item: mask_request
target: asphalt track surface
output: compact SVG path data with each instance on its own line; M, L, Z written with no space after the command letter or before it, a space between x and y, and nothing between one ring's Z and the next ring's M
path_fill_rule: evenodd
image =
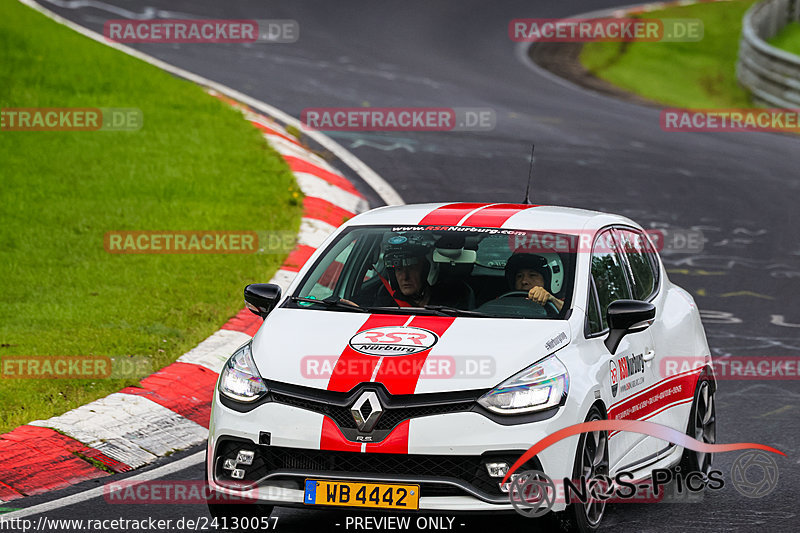
M800 142L795 136L749 133L665 133L659 128L659 110L630 104L562 84L530 67L506 33L512 18L562 17L617 5L614 1L484 2L474 0L380 2L163 0L138 3L113 0L105 3L143 14L147 7L165 10L168 18L293 19L300 23L300 40L293 44L166 44L132 45L158 58L263 100L296 117L308 107L470 107L494 109L497 126L488 132L334 133L332 137L389 181L408 203L434 201L523 201L530 143L537 143L533 202L611 211L629 216L645 226L701 229L707 238L703 252L664 255L672 280L692 292L701 310L714 356L800 357L800 231L798 225ZM605 530L658 531L797 531L798 523L800 421L800 387L796 380L720 381L717 397L717 442L761 442L785 451L787 458L778 458L780 477L778 489L764 499L746 499L730 486L705 494L701 504L619 504L607 510ZM114 505L98 498L45 513L48 518L195 518L208 516L204 505ZM356 531L345 527L348 512L277 509L278 531ZM42 1L43 5L84 26L100 32L105 19L122 17L106 8ZM473 517L455 516L453 531L538 528L514 516ZM13 502L14 507L30 506L99 485L89 482L62 491ZM728 480L736 452L716 455L715 464ZM203 477L202 464L173 474L165 479L198 480ZM160 465L195 452L197 448L166 459ZM375 206L381 203L363 186Z

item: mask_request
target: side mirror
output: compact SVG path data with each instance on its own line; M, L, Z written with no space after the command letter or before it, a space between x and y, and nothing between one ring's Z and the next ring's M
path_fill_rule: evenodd
M250 284L245 287L244 292L244 297L246 306L251 312L264 318L270 313L281 299L282 290L278 285L272 284Z
M634 300L616 300L608 305L607 312L607 316L610 332L604 342L610 353L614 354L623 337L628 334L642 331L651 325L655 317L656 308L653 304L646 302Z

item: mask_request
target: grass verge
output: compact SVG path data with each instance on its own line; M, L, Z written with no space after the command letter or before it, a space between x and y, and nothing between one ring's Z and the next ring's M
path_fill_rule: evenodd
M286 163L237 112L190 83L73 32L16 1L0 2L0 107L129 107L141 109L144 126L140 131L45 131L0 131L0 265L0 356L84 355L145 356L156 371L206 338L242 307L242 288L246 283L269 280L286 254L208 254L120 255L107 253L103 246L105 232L129 230L171 231L188 230L273 232L298 230L302 209L302 198ZM139 382L135 379L56 380L52 379L0 379L0 433L34 419L47 418Z
M797 55L800 56L800 22L792 22L784 27L775 37L768 41L771 45Z
M601 42L587 43L582 49L580 60L584 67L596 76L627 90L662 104L690 108L752 107L749 95L737 82L735 72L742 18L755 0L736 0L729 2L717 2L670 8L644 14L641 18L694 18L702 20L704 25L704 38L698 42L647 42L619 43Z

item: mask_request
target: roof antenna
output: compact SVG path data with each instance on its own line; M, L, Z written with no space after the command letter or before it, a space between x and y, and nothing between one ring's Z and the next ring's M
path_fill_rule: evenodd
M524 202L526 204L531 204L530 197L529 192L530 194L530 186L533 173L535 144L532 143L531 152L528 181L526 191Z

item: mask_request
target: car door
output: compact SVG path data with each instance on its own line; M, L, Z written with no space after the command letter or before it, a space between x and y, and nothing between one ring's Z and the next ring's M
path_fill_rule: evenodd
M616 231L610 228L599 233L594 242L591 257L590 301L588 306L587 337L590 342L599 343L607 357L607 385L610 389L611 403L608 407L609 419L638 419L637 415L645 406L640 405L640 393L654 384L655 375L644 361L645 354L653 350L653 338L649 329L627 335L623 338L614 354L609 353L603 342L609 331L606 310L611 302L621 299L632 299L634 289L628 267L621 253ZM654 451L652 444L641 434L629 432L610 432L609 437L609 458L613 470L633 468L646 461Z
M616 230L632 284L633 295L634 299L653 302L657 309L657 320L661 316L658 312L664 296L658 290L660 283L660 269L658 259L651 243L641 231L637 229L623 227ZM647 370L653 374L656 386L649 391L647 400L649 404L647 411L642 413L641 419L665 425L684 432L686 423L685 406L682 411L676 407L676 398L683 398L683 391L677 392L682 383L663 374L664 367L663 360L673 354L664 352L666 342L659 343L659 338L654 335L653 351L646 364ZM654 450L663 453L669 450L671 444L650 436Z

